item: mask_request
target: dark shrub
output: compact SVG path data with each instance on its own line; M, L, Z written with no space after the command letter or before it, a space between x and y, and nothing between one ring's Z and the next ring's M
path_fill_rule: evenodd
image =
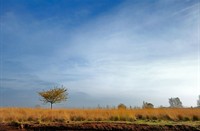
M199 120L198 116L194 115L192 117L193 122L194 121L198 121Z
M136 117L136 119L144 119L144 118L141 114L137 114Z

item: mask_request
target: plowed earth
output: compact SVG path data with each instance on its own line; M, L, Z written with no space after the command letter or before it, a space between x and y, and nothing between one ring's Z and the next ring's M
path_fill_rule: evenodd
M200 131L200 126L195 127L186 125L155 125L139 124L121 123L115 123L97 122L94 122L90 123L73 123L63 124L56 123L48 124L12 124L0 123L0 131L27 131L25 130L32 131L66 131L64 130L71 131L77 131L75 130L82 131L112 131L110 130L119 131L150 131L148 130L157 131Z

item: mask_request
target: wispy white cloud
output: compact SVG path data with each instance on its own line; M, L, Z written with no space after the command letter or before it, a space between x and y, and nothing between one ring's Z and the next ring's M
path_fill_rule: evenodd
M84 91L99 97L104 96L118 96L120 93L122 98L128 95L130 99L129 102L133 101L132 96L137 96L143 98L149 98L155 96L160 96L161 93L165 99L172 96L178 96L189 101L184 101L185 105L196 105L195 97L190 96L198 96L198 82L197 69L198 65L197 52L198 41L195 42L198 23L196 11L197 9L195 4L186 10L188 14L194 14L186 17L181 15L181 13L178 17L170 14L174 14L174 10L163 12L162 16L159 15L159 11L149 14L144 10L140 10L139 15L133 13L131 9L126 6L119 9L118 13L111 12L108 16L103 16L79 31L72 37L71 46L63 47L63 49L60 53L61 59L71 55L85 59L89 64L87 67L75 66L71 71L67 69L67 72L77 72L81 74L92 74L87 79L71 82L63 82L75 89L76 90L84 90ZM59 72L64 72L65 68L60 68ZM141 21L137 20L143 17ZM156 104L158 105L163 99ZM192 19L196 21L187 20Z
M21 20L11 17L16 22L6 23L11 16L7 16L7 19L4 24L9 33L16 32L14 33L20 40L19 45L26 46L25 53L26 57L22 56L18 59L26 68L40 80L47 82L54 82L66 85L71 93L77 95L77 91L83 93L82 97L89 101L90 98L96 100L90 102L95 106L99 103L110 100L110 105L122 102L131 105L137 105L144 100L154 103L156 106L161 105L168 105L168 98L179 96L183 101L184 105L188 106L196 104L196 98L199 94L198 76L200 72L197 72L198 68L198 48L199 41L197 41L198 34L197 29L200 23L197 12L199 9L197 8L198 2L187 6L179 2L175 4L171 1L156 2L151 4L141 3L133 3L129 1L120 5L114 9L72 30L59 25L54 27L48 26L39 29L41 22L32 18L32 23L21 22ZM34 49L32 54L30 53L32 48L39 49L37 54ZM27 24L27 28L22 24ZM10 25L16 27L9 28ZM77 102L77 99L72 99Z

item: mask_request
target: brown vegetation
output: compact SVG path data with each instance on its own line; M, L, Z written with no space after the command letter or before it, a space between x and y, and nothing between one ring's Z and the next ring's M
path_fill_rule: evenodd
M34 122L38 123L53 122L57 122L61 123L77 121L79 122L82 121L122 121L131 122L139 120L156 120L177 121L200 121L200 109L196 108L188 108L172 109L168 108L158 109L56 109L52 110L48 109L44 109L22 108L0 108L0 123L17 122Z

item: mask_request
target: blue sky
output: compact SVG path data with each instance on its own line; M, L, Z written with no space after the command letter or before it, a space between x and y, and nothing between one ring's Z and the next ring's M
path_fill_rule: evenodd
M156 106L168 106L168 98L173 97L179 97L182 101L184 106L196 106L196 101L200 92L200 72L199 68L200 58L199 50L200 50L199 28L200 18L200 4L198 0L91 0L50 0L46 1L34 0L1 0L1 10L0 14L1 18L1 29L0 36L1 42L0 93L0 106L23 106L32 107L38 104L42 106L49 106L42 104L37 93L39 91L57 86L63 85L69 89L69 98L68 102L55 105L57 107L96 107L97 105L106 106L106 105L115 106L121 103L133 106L141 106L143 101L151 102Z

